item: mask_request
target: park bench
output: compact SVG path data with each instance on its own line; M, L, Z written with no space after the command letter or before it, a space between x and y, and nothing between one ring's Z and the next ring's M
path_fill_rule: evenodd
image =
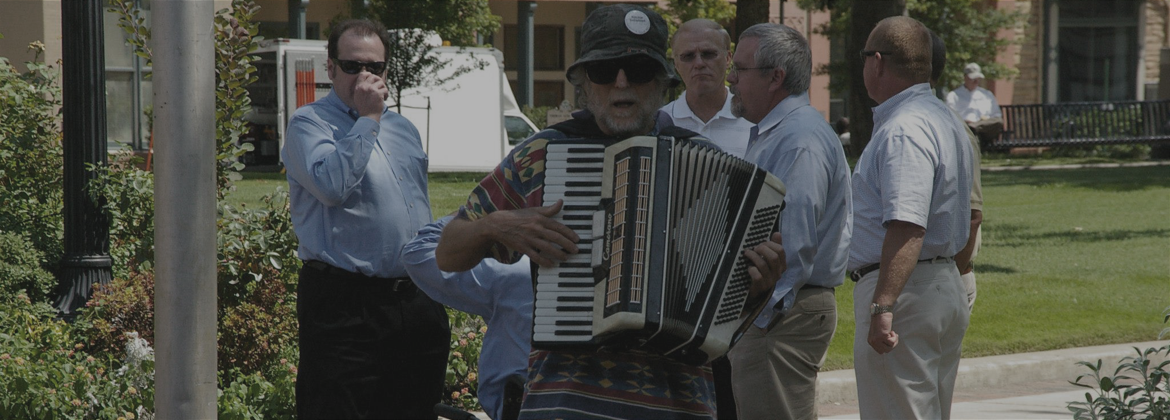
M1015 147L1038 147L1152 143L1170 142L1170 100L1151 101L1085 102L1042 104L1006 105L1001 107L1004 121L1004 128L1001 137L988 146L992 149L1004 150Z

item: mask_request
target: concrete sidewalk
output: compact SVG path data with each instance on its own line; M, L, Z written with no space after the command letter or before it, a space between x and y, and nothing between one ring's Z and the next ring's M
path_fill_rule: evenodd
M1088 347L963 359L960 365L951 417L955 419L1070 419L1072 414L1067 408L1068 402L1083 401L1085 392L1091 390L1068 384L1080 375L1090 373L1088 369L1076 363L1082 361L1095 363L1099 358L1102 362L1102 371L1111 375L1122 358L1138 355L1134 348L1143 349L1168 345L1166 341L1146 342ZM858 419L854 370L840 370L820 373L818 381L818 409L822 419Z

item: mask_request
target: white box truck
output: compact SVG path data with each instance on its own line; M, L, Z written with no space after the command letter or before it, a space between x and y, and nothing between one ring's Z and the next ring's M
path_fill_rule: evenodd
M472 171L481 172L491 170L516 143L535 132L536 128L520 111L503 72L502 55L498 50L491 48L435 47L434 51L450 63L438 73L445 78L458 68L478 62L485 64L440 85L411 89L403 93L401 113L416 126L429 159L430 171ZM244 157L244 163L255 166L278 168L288 119L297 108L327 95L332 86L325 69L327 57L326 41L309 40L272 39L262 41L255 53L258 81L249 87L253 108L248 117L252 129L240 139L253 144L255 150ZM391 100L387 102L391 110L397 112L397 105Z

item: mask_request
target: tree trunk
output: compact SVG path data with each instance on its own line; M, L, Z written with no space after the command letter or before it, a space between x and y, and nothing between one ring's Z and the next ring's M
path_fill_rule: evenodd
M881 20L887 17L903 15L905 10L905 0L862 0L852 2L850 34L845 56L849 64L850 78L850 93L848 99L850 138L850 151L853 156L859 156L869 142L873 128L873 117L871 108L877 104L870 98L864 84L863 68L865 63L860 56L860 52L864 47L871 31Z
M770 0L739 0L736 5L735 30L732 40L738 40L739 34L751 26L756 24L768 22L770 10Z

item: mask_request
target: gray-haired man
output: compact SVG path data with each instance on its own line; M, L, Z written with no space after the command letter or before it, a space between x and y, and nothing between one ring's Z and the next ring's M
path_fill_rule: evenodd
M754 123L745 158L779 177L788 188L782 227L788 270L783 274L763 312L730 353L735 398L740 419L816 419L815 383L837 323L834 288L843 284L851 234L852 214L849 168L837 136L818 111L810 106L807 92L811 73L811 51L805 38L793 28L776 24L757 24L745 30L739 38L729 79L734 94L733 112Z

